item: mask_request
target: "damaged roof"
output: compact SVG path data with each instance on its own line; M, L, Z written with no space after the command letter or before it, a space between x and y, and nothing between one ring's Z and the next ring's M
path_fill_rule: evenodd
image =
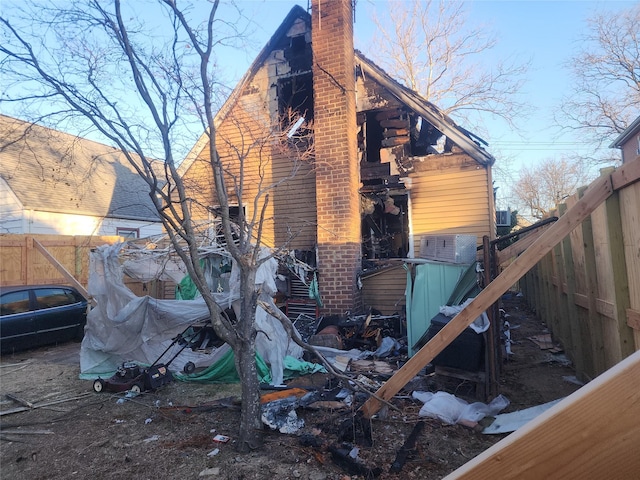
M120 150L112 147L55 130L6 116L0 114L0 176L18 199L24 209L51 212L157 222L160 220L149 194L149 187L133 168Z
M365 57L360 51L354 49L355 63L366 75L384 87L402 103L429 122L481 165L493 165L495 158L481 147L481 143L487 145L484 141L467 130L459 126L436 106L423 98L417 93L400 84L373 62ZM229 112L247 85L263 65L273 51L278 47L297 21L303 21L310 29L311 17L302 7L296 5L290 11L276 31L258 55L224 104L218 112L214 120L214 126L217 128ZM179 167L179 174L183 175L206 146L209 138L209 133L205 132L199 139Z
M304 22L310 27L311 21L311 16L300 6L296 5L289 12L283 21L252 63L214 118L214 127L217 128L230 111L247 84L248 84L265 62L269 56L277 47L298 19ZM179 175L183 175L206 146L209 139L209 133L207 130L198 140L178 168Z
M391 77L385 71L363 55L360 51L354 50L356 64L363 72L367 78L372 79L387 89L395 98L425 119L456 144L479 163L483 165L492 165L496 159L481 147L480 142L487 144L470 132L459 126L449 117L436 106L422 97L416 92L402 85Z

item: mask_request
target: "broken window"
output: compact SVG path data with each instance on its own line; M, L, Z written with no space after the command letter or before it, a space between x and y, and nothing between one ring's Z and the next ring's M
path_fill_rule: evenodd
M222 225L221 206L215 206L208 208L213 216L209 235L213 242L221 246L225 246L226 242ZM229 218L233 231L233 238L236 245L239 240L239 232L235 233L239 228L241 208L239 205L229 205ZM243 205L242 210L242 216L245 217L246 213L246 209Z
M313 106L313 89L312 74L308 73L278 80L278 101L279 115L282 129L291 133L290 138L300 138L307 137L311 132L311 127L314 113ZM299 123L296 129L292 131L292 126L296 125L302 117L304 122Z
M408 198L408 194L399 194L395 195L389 194L377 193L362 196L362 235L363 257L367 259L404 258L408 255L409 245Z

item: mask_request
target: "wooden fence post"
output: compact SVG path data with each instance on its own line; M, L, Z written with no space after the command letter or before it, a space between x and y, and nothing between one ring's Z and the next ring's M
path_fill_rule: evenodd
M636 183L620 191L620 204L621 220L626 264L629 286L629 298L630 302L629 307L626 313L627 321L627 325L632 328L635 342L635 349L640 351L640 183Z
M559 259L562 264L563 273L566 284L566 291L563 297L564 301L564 309L569 325L569 330L572 341L572 348L573 352L572 357L575 366L577 376L580 380L585 381L593 378L585 375L585 370L591 372L593 369L592 365L585 367L586 360L592 356L588 355L585 359L583 343L589 339L584 334L577 307L574 300L576 291L575 268L570 237L568 236L559 244ZM566 203L559 206L559 213L562 215L566 213L568 207Z

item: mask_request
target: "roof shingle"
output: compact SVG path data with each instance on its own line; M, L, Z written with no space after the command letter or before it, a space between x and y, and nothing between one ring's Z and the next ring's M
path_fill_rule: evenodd
M26 209L51 212L153 221L160 221L149 195L149 186L137 173L120 150L109 146L6 116L0 115L0 174Z

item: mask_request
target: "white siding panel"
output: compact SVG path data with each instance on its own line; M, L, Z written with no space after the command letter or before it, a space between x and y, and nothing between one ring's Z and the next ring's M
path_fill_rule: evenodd
M23 223L24 218L22 205L11 189L4 180L5 179L0 178L0 233L22 233Z

